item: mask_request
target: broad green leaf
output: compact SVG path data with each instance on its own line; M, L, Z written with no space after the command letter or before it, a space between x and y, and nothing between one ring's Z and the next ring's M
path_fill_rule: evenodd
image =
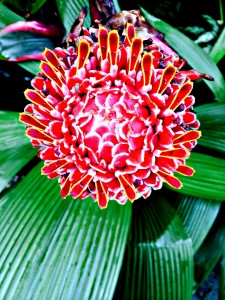
M54 45L51 40L38 34L37 34L30 32L10 32L12 33L4 34L0 34L0 46L2 55L7 58L15 58L28 55L35 54L43 52L45 48L54 49Z
M28 12L31 14L32 14L38 11L46 1L47 0L30 1L32 0L21 0L17 1L13 0L3 0L5 5L9 5L11 7L15 10L21 12L19 13L24 14Z
M195 69L200 72L211 75L215 79L213 81L204 80L219 101L225 101L225 82L223 76L217 66L206 52L190 39L182 33L170 25L163 21L155 17L148 13L145 9L141 8L142 13L146 20L154 27L158 30L165 34L165 40L186 60L187 60L191 67Z
M225 126L225 104L221 103L213 103L209 104L205 104L194 108L200 121L201 123L201 126L213 126L217 125L221 126Z
M120 6L118 2L118 0L113 0L116 12L120 12L121 10Z
M24 19L24 18L18 15L5 6L3 3L0 3L0 28L2 28L12 23L19 21L23 21Z
M199 250L196 253L194 258L195 268L195 278L196 286L200 284L205 280L215 267L219 260L225 252L225 221L224 217L225 211L225 205L222 203L220 211L215 222L210 231Z
M0 60L5 60L6 59L0 52Z
M195 169L194 175L190 177L183 176L175 173L176 176L180 179L183 184L182 188L175 191L185 194L189 195L203 198L211 200L225 201L225 186L224 182L225 174L225 160L223 159L203 154L193 152L190 157L187 161L187 164Z
M188 235L192 240L194 254L200 246L204 240L209 231L213 224L219 212L221 203L217 201L213 201L201 199L202 198L193 197L185 195L181 195L175 198L170 198L170 202L177 212L181 219L185 229Z
M6 187L11 180L17 173L19 171L34 157L36 156L36 150L32 148L30 144L26 145L22 145L22 146L18 145L17 148L14 148L8 149L4 151L0 151L0 192Z
M18 63L19 65L29 72L35 75L37 75L40 71L39 67L40 63L39 61L26 61Z
M0 191L2 191L7 185L10 180L16 175L18 171L22 168L36 155L37 151L31 147L29 139L24 135L25 127L22 123L18 121L19 114L15 112L10 112L0 111L0 165Z
M26 20L13 12L4 5L1 2L0 4L0 27L2 28L5 26L18 21L21 21ZM25 69L33 74L37 74L38 70L38 67L40 63L35 61L29 61L25 62L22 62L18 64Z
M225 53L225 26L224 28L216 42L213 47L210 53L210 57L212 58L215 63L217 63L224 57Z
M198 140L198 144L203 146L206 147L214 149L224 153L225 151L225 104L221 103L215 103L211 104L206 104L195 108L196 113L201 125L200 124L200 128L202 132L202 137Z
M225 299L225 254L224 252L221 264L221 269L219 279L219 300L221 300Z
M110 201L107 209L102 210L89 198L82 201L70 198L62 199L59 194L59 187L57 181L48 179L44 176L40 176L40 168L44 164L40 163L13 189L4 195L1 199L1 211L0 238L1 242L0 253L2 264L1 279L2 277L1 295L2 299L24 299L28 300L39 299L77 299L81 300L92 299L111 299L117 282L121 266L130 225L131 215L131 207L130 202L123 206L114 201Z
M66 28L67 34L70 32L71 27L78 16L80 11L83 7L88 7L89 5L89 1L87 0L56 0L56 2L61 18L65 28ZM89 27L90 25L90 14L89 12L85 20L84 25L85 27Z
M133 213L131 239L128 245L124 261L114 299L135 299L149 299L172 300L176 299L189 300L191 299L193 279L193 256L192 243L190 238L188 238L182 223L179 217L166 200L160 197L156 198L152 195L148 200L143 200L136 201L133 205Z
M19 146L30 144L29 137L28 139L25 135L25 125L19 121L19 113L15 112L5 111L0 111L0 145L1 145L0 150L3 151L14 148L15 149Z

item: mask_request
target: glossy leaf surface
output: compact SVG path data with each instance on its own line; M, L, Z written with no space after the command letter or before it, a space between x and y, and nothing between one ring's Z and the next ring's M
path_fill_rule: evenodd
M219 260L225 252L225 221L224 217L225 209L225 205L222 204L220 211L214 224L202 245L195 255L194 259L195 263L195 280L197 285L207 278L207 277L212 271Z
M218 214L220 209L221 203L217 201L208 200L200 199L202 198L193 197L185 195L181 195L176 198L170 198L170 203L175 209L177 213L180 217L186 231L188 235L192 240L194 254L202 243L212 226Z
M187 162L188 165L195 169L195 173L192 177L188 177L177 175L178 178L182 181L183 185L181 189L176 191L193 196L200 197L211 200L212 199L221 201L225 201L225 187L224 183L225 173L225 160L220 158L198 153L192 153L190 157Z
M18 119L19 115L15 112L10 112L0 111L0 146L1 144L0 151L0 192L6 187L8 183L17 173L21 168L25 166L35 155L36 157L37 150L33 149L30 143L28 138L24 135L25 127Z
M24 18L15 13L7 7L2 3L0 3L0 28L6 27L5 26L13 23L19 21L23 21L24 19Z
M89 3L88 0L76 0L78 1L70 0L69 1L63 0L56 0L56 2L62 21L66 29L67 33L67 35L70 31L72 25L75 20L79 14L81 8L88 6ZM89 27L90 25L90 16L89 13L85 20L84 25L84 26Z
M198 142L200 146L201 145L205 147L214 149L219 151L225 153L225 104L221 103L214 103L212 104L206 104L195 108L197 115L201 125L202 137L201 137Z
M46 47L53 50L54 46L51 40L45 37L40 36L40 35L29 32L11 32L13 33L4 34L0 34L0 38L1 52L6 58L15 58L28 55L42 53Z
M133 205L132 236L127 248L124 262L114 299L159 299L164 300L181 299L185 300L191 298L192 291L193 271L192 241L187 235L179 217L169 204L162 198L152 196L150 199L137 201Z
M82 201L69 198L65 199L60 198L58 187L55 181L50 181L44 176L40 176L40 168L42 164L36 166L16 187L1 198L1 211L2 221L0 227L1 243L2 279L1 296L5 299L83 299L111 299L118 277L124 253L131 217L131 205L122 206L111 201L107 210L101 211L96 203L89 199Z
M157 29L165 34L166 40L179 54L181 56L187 60L191 67L198 71L203 73L208 74L214 78L214 81L209 81L205 80L205 82L209 87L215 95L219 101L225 101L225 84L224 79L220 71L217 66L205 51L196 44L190 39L178 30L165 22L155 17L150 14L145 10L141 7L142 14L151 25Z
M225 53L225 26L224 28L216 42L213 47L210 53L210 57L212 58L215 63L217 63L224 57Z

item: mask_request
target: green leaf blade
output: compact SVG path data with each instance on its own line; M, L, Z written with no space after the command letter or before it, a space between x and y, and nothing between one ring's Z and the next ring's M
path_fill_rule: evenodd
M214 149L223 153L225 152L225 104L221 103L213 103L211 104L206 104L195 108L196 113L198 118L200 122L200 128L202 132L202 137L199 139L198 144L208 148Z
M218 214L220 209L221 203L218 201L207 200L195 197L185 195L181 195L175 199L170 199L171 204L175 209L177 213L180 217L186 231L188 235L191 239L193 244L193 248L194 254L198 250L208 233L212 226Z
M2 55L7 58L16 58L29 55L38 54L42 53L43 52L45 48L54 49L54 45L52 41L48 38L41 36L41 35L29 32L13 32L5 34L0 34L0 43L1 47Z
M89 6L89 4L88 0L76 0L78 1L71 0L67 1L63 0L56 0L56 2L62 21L66 29L67 34L69 34L71 28L73 23L78 16L80 11L83 7ZM90 25L90 15L88 14L85 20L84 25L84 26L89 27ZM69 14L67 13L70 12Z
M22 168L36 155L37 152L38 151L31 147L29 139L25 135L25 125L18 121L19 114L15 112L0 111L0 133L1 131L0 140L0 146L1 144L0 153L0 192L6 187L8 183L17 173Z
M192 241L187 235L179 217L167 201L160 197L157 198L152 196L147 200L136 201L133 205L133 209L132 232L131 239L128 245L122 270L120 276L114 299L158 299L162 300L183 299L191 299L193 278L193 256Z
M216 65L207 53L185 35L176 29L165 22L149 14L146 10L141 7L142 14L149 23L158 30L165 34L165 38L169 43L194 69L198 71L209 75L213 77L215 81L204 80L219 101L225 101L225 82L222 74Z
M225 201L225 187L224 183L225 173L225 160L223 159L203 154L193 152L187 162L188 165L195 169L194 175L190 177L183 176L179 174L175 175L180 179L183 184L182 188L175 191L192 196L199 197L206 199L212 200ZM170 188L175 190L167 185L166 185Z
M95 295L102 291L102 295L97 299L110 299L114 291L122 261L130 225L131 206L128 202L124 207L111 200L106 210L101 211L96 203L89 198L82 201L69 198L64 200L60 198L58 184L53 180L49 180L44 176L40 176L40 163L12 190L5 194L2 198L2 214L4 222L0 225L1 229L1 258L3 262L2 285L2 297L13 299L34 299L38 297L44 299L70 299L79 294L79 299L96 299Z
M19 65L23 68L29 72L34 75L37 75L40 71L39 67L40 63L39 61L23 61L25 62L21 62L17 64Z
M215 63L217 63L224 57L225 53L225 26L221 33L219 37L213 47L210 53L210 57L212 58Z
M21 15L25 15L28 11L31 14L33 14L39 10L44 4L46 1L47 0L31 1L25 1L21 0L17 1L11 0L4 0L4 2L7 6L12 8L13 10L18 11Z
M195 267L195 278L196 286L200 285L209 275L212 272L216 265L222 257L225 252L225 222L224 218L225 208L224 202L221 206L219 213L211 229L204 242L196 253L194 257Z
M12 23L19 21L24 21L25 19L12 11L2 3L0 3L0 28L2 28L6 26L11 24Z

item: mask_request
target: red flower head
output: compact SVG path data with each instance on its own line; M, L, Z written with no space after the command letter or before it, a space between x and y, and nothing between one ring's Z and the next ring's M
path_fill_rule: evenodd
M133 201L141 196L148 197L153 189L161 189L163 181L178 189L183 185L174 175L175 172L191 176L194 170L184 164L201 133L197 129L199 124L193 111L194 97L190 95L193 85L187 73L179 70L179 56L153 34L145 32L138 36L133 25L128 23L122 33L115 30L108 31L105 27L83 29L83 35L75 39L74 45L65 49L57 47L54 51L46 49L43 54L45 60L40 65L41 72L32 82L33 89L25 90L25 97L32 102L25 109L19 119L27 125L26 133L34 147L40 148L38 155L46 163L41 171L51 179L57 177L61 188L61 195L64 199L69 193L75 198L83 199L89 196L96 200L101 208L105 208L109 199L114 199L122 204L129 200Z

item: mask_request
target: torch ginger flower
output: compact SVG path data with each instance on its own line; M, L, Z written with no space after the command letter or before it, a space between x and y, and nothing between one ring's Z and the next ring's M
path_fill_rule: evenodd
M141 36L137 36L135 28L130 22L120 35L117 30L108 30L104 27L83 29L83 35L76 38L74 45L65 49L58 47L53 51L46 49L43 54L44 60L40 65L41 72L32 82L33 89L25 90L25 97L31 102L20 116L20 120L27 125L26 133L34 147L39 148L38 156L46 163L41 171L51 179L58 177L63 199L70 194L75 198L83 199L89 196L96 200L101 208L106 208L109 199L113 199L122 204L128 200L133 201L139 197L147 198L153 190L161 189L163 181L177 189L182 188L182 182L173 174L177 172L187 176L193 175L194 170L185 164L196 141L202 135L198 129L199 123L192 109L195 100L191 93L193 86L191 79L195 77L195 72L179 71L179 56L152 34L146 33Z

